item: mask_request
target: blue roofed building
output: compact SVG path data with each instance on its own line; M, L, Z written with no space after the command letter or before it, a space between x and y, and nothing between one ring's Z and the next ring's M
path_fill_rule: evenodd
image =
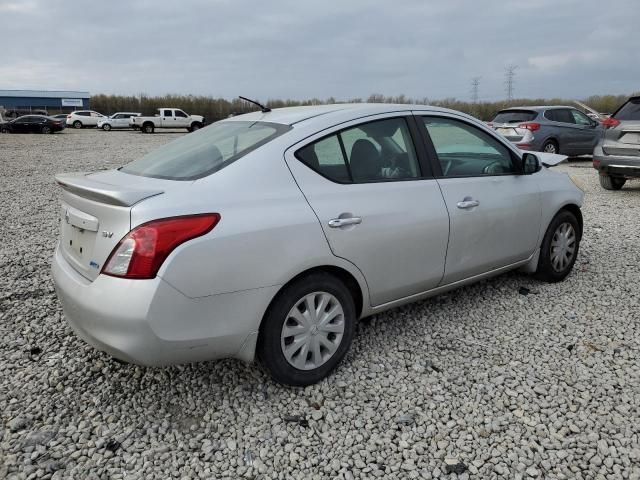
M90 109L90 96L89 92L81 91L56 91L34 90L0 90L0 114L4 108L5 115L14 113L23 114L36 111L46 111L50 113L68 112L80 109Z

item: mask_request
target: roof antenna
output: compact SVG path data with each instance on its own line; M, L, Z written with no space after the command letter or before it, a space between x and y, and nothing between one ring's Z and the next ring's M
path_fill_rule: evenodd
M272 112L271 111L271 109L265 106L254 100L241 96L239 96L239 98L248 102L256 105L262 109L260 110L264 113Z

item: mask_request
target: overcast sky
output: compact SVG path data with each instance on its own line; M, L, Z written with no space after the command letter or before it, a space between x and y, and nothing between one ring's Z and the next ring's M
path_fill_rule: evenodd
M640 91L640 0L561 0L409 0L383 1L361 0L324 1L290 0L193 0L80 1L0 0L0 23L4 40L0 55L0 89L76 89L99 93L130 94L200 94L227 98L243 95L265 100L272 98L365 98L372 93L439 99L450 97L471 99L471 78L480 76L479 95L483 101L505 98L504 69L509 64L517 65L514 96L582 98L588 95Z

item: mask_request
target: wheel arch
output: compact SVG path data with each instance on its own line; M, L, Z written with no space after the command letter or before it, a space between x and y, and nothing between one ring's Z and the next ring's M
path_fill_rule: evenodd
M559 213L563 211L567 211L573 214L576 218L579 226L579 231L578 233L579 237L579 241L582 237L583 233L583 218L581 210L577 204L569 203L560 208L559 211L551 218L555 218Z
M327 273L340 279L344 284L351 294L353 299L356 310L356 318L360 318L364 308L364 293L360 284L354 275L346 269L335 265L322 265L309 268L297 274L286 283L278 290L269 303L260 321L258 332L258 341L259 343L264 323L264 320L270 311L274 303L285 289L290 285L302 278L315 273Z

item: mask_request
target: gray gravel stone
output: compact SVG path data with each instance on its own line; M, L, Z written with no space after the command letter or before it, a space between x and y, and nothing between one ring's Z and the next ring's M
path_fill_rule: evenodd
M65 322L50 278L50 260L58 235L60 193L52 181L53 173L117 167L181 135L170 132L155 134L69 130L57 135L1 135L0 286L0 478L176 479L183 478L391 478L555 478L559 479L636 478L640 477L640 288L638 225L640 183L631 181L619 192L603 191L588 160L557 167L578 177L586 189L584 238L574 271L564 283L544 284L520 273L511 273L381 314L359 328L351 351L334 375L312 388L288 389L273 383L260 369L231 360L162 368L145 368L117 363L80 341ZM445 474L447 458L466 465L468 472ZM529 295L518 294L520 287L528 288Z

